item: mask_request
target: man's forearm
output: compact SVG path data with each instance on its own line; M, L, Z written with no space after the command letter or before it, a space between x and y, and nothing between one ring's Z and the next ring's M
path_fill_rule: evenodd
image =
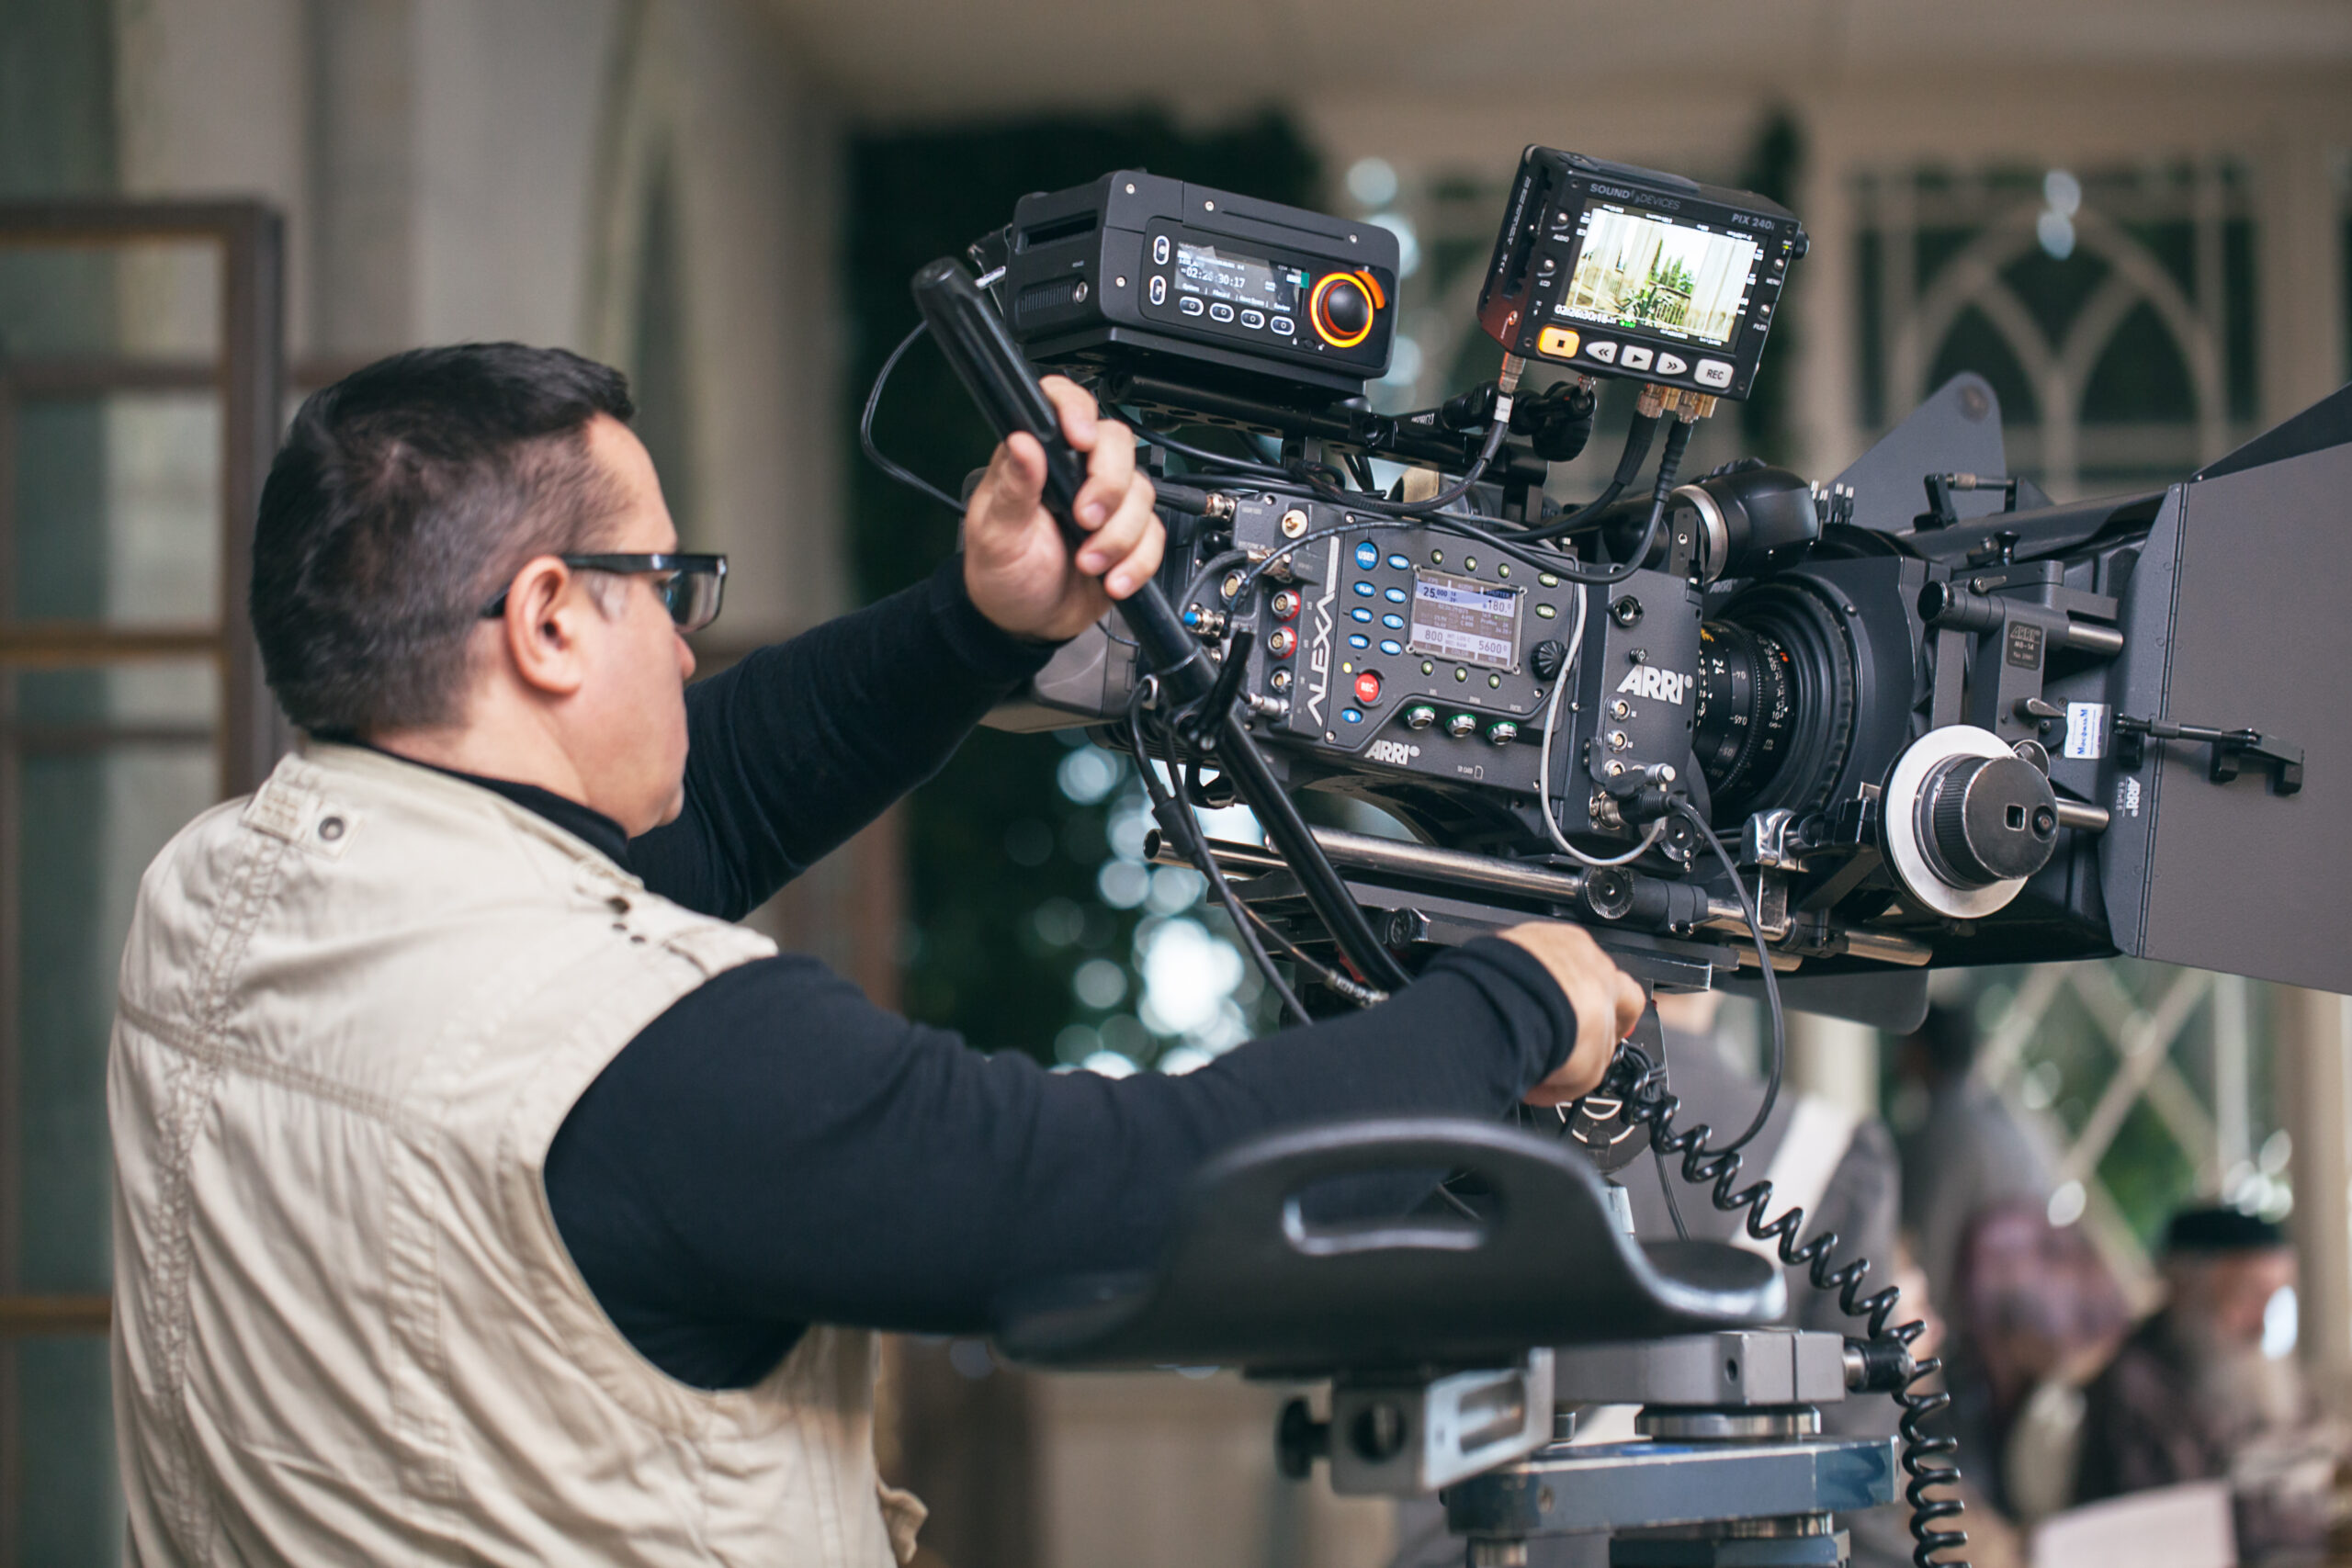
M954 558L924 582L752 655L687 692L690 749L680 818L631 842L631 863L653 890L699 911L739 919L938 770L989 708L1045 662L1051 649L1012 638L985 621L963 592L960 558Z
M980 1328L1002 1290L1048 1277L1148 1264L1165 1238L1186 1179L1209 1153L1266 1128L1329 1117L1404 1114L1497 1115L1566 1057L1577 1023L1562 992L1534 959L1506 942L1486 941L1440 961L1423 979L1384 1007L1249 1044L1188 1077L1047 1075L1026 1058L979 1056L953 1037L885 1014L809 959L783 958L724 974L680 1002L625 1049L574 1108L548 1158L547 1185L558 1224L599 1301L639 1348L675 1375L710 1386L760 1374L790 1337L777 1326L819 1320L942 1333Z

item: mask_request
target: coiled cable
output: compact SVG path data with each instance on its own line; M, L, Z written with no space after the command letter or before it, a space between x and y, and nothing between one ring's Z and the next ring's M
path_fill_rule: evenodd
M1758 949L1776 1047L1764 1102L1747 1130L1724 1149L1707 1147L1713 1128L1702 1122L1683 1131L1673 1124L1680 1101L1666 1086L1666 1071L1630 1041L1620 1047L1606 1090L1622 1097L1627 1118L1650 1126L1653 1149L1679 1157L1681 1179L1706 1189L1716 1211L1742 1217L1748 1237L1771 1245L1784 1268L1804 1268L1811 1288L1835 1295L1842 1314L1864 1321L1871 1343L1899 1350L1911 1370L1893 1396L1902 1412L1898 1427L1915 1568L1969 1568L1964 1559L1939 1559L1937 1552L1965 1547L1965 1531L1955 1528L1964 1509L1957 1496L1930 1496L1931 1488L1950 1488L1961 1479L1955 1438L1930 1433L1927 1425L1951 1403L1948 1392L1919 1386L1942 1370L1939 1358L1910 1362L1908 1348L1926 1329L1920 1319L1890 1326L1901 1292L1892 1285L1864 1297L1860 1293L1871 1264L1859 1257L1833 1265L1838 1235L1826 1230L1801 1243L1805 1211L1792 1204L1769 1221L1764 1218L1773 1192L1769 1179L1736 1187L1745 1145L1760 1131L1777 1096L1781 1075L1783 1023L1777 987L1754 906L1727 852L1702 817L1684 799L1674 807L1698 832L1730 874Z

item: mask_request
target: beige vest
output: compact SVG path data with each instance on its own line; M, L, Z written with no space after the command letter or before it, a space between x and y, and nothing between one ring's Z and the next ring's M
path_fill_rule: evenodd
M641 1027L713 974L775 952L764 938L672 905L569 834L488 791L365 750L316 743L281 764L255 796L216 808L181 832L145 874L124 959L107 1089L116 1163L114 1403L134 1563L424 1562L831 1565L881 1568L910 1556L921 1506L878 1488L872 1452L873 1339L866 1333L818 1327L757 1387L712 1393L684 1387L641 1359L603 1314L561 1244L542 1185L544 1155L575 1100Z

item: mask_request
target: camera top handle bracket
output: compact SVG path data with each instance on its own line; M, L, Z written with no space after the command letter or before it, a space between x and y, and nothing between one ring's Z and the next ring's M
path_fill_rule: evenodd
M1063 438L1057 412L996 315L960 264L944 257L920 269L911 284L914 300L956 375L1001 437L1025 431L1043 446L1046 461L1045 501L1074 550L1082 536L1072 517L1071 507L1085 479L1085 463ZM1237 710L1226 713L1217 736L1217 755L1240 798L1253 809L1278 851L1297 872L1306 897L1363 980L1384 990L1400 989L1408 978L1366 922L1248 732L1245 715ZM1162 689L1181 706L1201 702L1212 693L1217 673L1156 582L1148 582L1116 606Z

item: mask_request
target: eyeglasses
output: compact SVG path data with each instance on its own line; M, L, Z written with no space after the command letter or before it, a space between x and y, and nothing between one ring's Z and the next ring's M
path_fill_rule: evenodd
M680 632L692 633L710 626L720 611L728 558L720 554L564 554L557 558L572 570L624 574L667 574L654 587ZM481 611L481 619L494 619L503 615L509 594L503 590Z

